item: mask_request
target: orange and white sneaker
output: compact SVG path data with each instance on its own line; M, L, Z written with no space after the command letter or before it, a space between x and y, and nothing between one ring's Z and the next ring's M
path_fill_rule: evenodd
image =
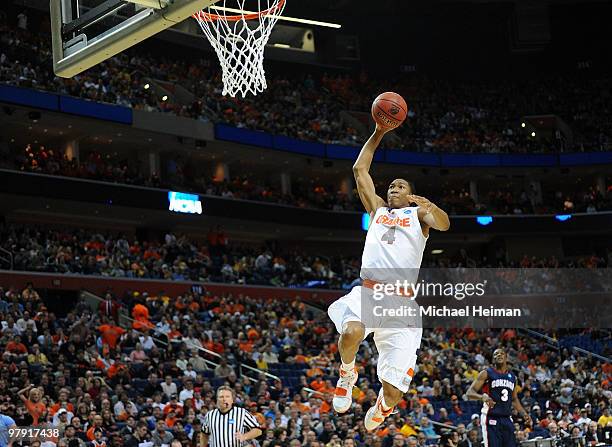
M351 371L347 371L340 367L339 373L340 377L338 380L335 390L333 400L333 406L335 411L339 413L345 413L351 407L352 401L352 390L358 378L358 374L356 368Z
M379 427L385 419L387 417L393 412L393 408L385 411L382 407L383 393L382 388L378 396L376 403L367 411L364 422L365 427L368 431L372 431Z

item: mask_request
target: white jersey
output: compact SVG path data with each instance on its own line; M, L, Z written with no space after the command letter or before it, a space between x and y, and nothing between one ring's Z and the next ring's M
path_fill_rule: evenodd
M394 209L383 207L377 209L370 223L366 238L361 265L361 278L374 280L379 282L390 283L397 281L417 282L418 272L420 268L427 239L423 234L417 213L418 207L409 207Z

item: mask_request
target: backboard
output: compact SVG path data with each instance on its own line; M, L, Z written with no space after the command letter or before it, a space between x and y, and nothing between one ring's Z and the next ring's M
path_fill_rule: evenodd
M56 75L67 78L71 77L164 30L192 16L196 11L202 10L218 0L50 0L50 8L52 29L54 68Z

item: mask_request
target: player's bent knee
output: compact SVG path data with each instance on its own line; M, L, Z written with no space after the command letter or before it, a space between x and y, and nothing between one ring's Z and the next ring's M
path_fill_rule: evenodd
M357 343L362 341L365 335L365 326L362 322L352 321L345 324L343 329L342 336L348 341L352 343Z
M394 404L398 402L402 399L404 393L393 385L387 382L383 382L383 390L386 401Z

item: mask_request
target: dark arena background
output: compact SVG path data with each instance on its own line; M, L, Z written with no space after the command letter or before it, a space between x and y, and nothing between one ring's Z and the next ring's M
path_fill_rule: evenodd
M612 444L612 57L612 2L567 0L287 1L283 15L341 25L333 27L279 20L264 51L267 89L257 95L223 96L219 59L191 18L70 76L55 76L53 53L70 47L51 36L81 27L88 32L152 1L3 0L0 5L0 444L45 447L204 447L222 387L230 386L233 404L255 416L262 433L251 440L208 438L210 446L307 447L507 447L582 447ZM392 414L372 433L364 427L365 413L378 401L377 352L372 336L362 342L355 362L359 374L350 411L339 415L332 405L340 363L337 332L326 307L360 283L360 264L369 218L358 196L352 166L375 125L369 110L375 97L388 90L401 94L409 106L406 122L383 137L370 171L381 198L394 178L402 178L451 217L448 231L430 233L423 257L421 278L440 273L451 283L489 278L482 305L514 302L529 319L439 319L425 326L410 387ZM514 440L492 442L479 402L465 394L480 371L493 364L495 349L504 348L525 415L513 408ZM60 26L51 12L60 5L80 8L84 15ZM438 298L430 296L417 300L422 307ZM26 432L33 427L52 434ZM108 3L127 7L116 12Z

